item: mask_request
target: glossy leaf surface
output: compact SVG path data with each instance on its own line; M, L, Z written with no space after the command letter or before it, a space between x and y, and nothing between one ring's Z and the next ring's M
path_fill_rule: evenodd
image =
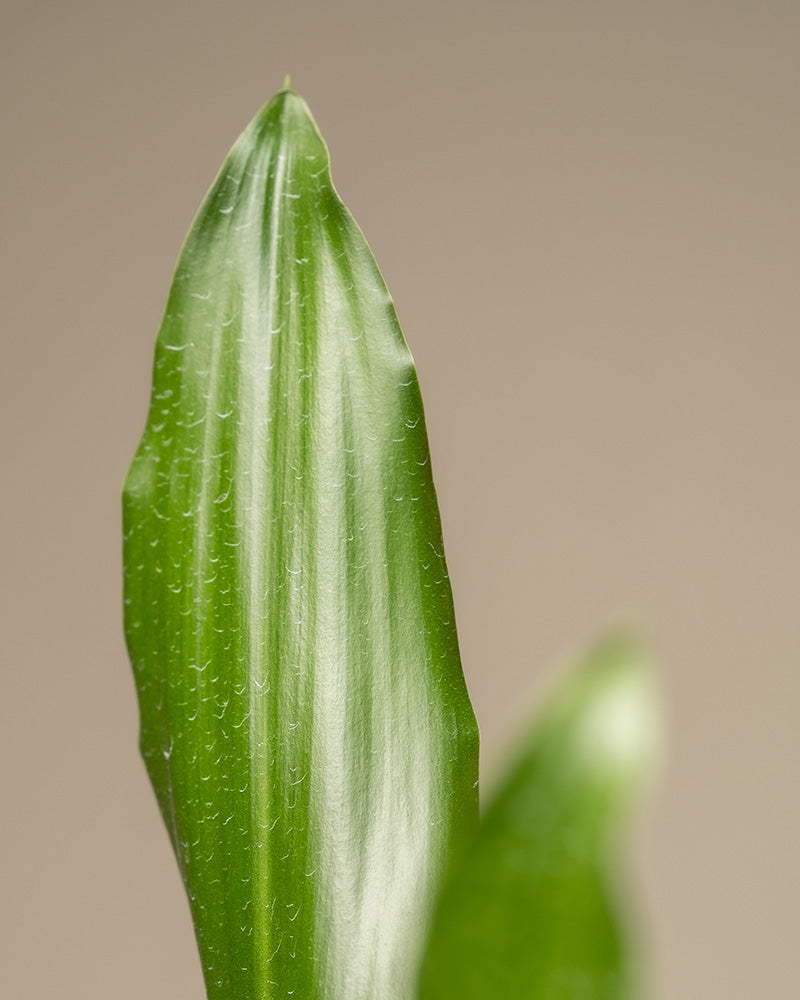
M331 186L327 151L302 99L284 90L260 112L233 148L197 217L181 254L157 343L150 416L124 490L126 634L139 695L142 751L187 886L210 1000L407 1000L413 993L419 952L450 847L476 821L477 733L462 676L418 382L389 297L364 238Z
M617 858L622 822L653 760L659 729L650 672L637 648L619 640L597 648L553 693L526 749L482 821L477 836L445 888L437 910L421 977L420 1000L626 1000L637 995L637 978L625 920L624 901L618 897Z

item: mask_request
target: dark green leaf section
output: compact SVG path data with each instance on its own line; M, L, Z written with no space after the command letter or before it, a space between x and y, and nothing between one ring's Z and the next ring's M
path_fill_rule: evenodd
M453 843L476 821L477 731L463 682L418 382L389 297L365 240L331 186L327 151L302 99L284 90L265 107L237 142L200 211L181 254L156 348L151 413L124 488L125 631L140 697L142 751L188 889L210 1000L404 1000L413 994L416 965L437 888Z
M439 902L421 977L420 1000L628 1000L637 993L636 978L617 883L617 855L622 822L652 761L658 729L651 674L638 649L627 641L612 641L596 649L554 692L527 747L488 811L470 848L450 879Z

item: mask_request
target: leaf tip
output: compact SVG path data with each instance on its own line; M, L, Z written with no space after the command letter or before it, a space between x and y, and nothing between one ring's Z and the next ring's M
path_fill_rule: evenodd
M634 795L648 784L662 757L662 729L658 680L651 656L645 644L628 634L609 636L589 653L576 675L571 699L573 707L572 742L574 751L584 762L587 774L596 774L598 779L627 789L627 795Z

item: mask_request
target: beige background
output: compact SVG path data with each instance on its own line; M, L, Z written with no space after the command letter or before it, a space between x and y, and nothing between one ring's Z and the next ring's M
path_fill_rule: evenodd
M121 635L118 489L144 422L153 343L177 251L201 198L235 136L288 73L310 104L332 150L334 179L373 244L418 364L425 399L466 671L483 732L488 771L528 701L560 661L615 620L640 622L659 654L669 718L670 762L637 836L634 864L651 940L654 1000L797 996L800 581L799 344L800 6L793 0L647 3L568 0L350 3L5 0L0 24L3 484L2 601L2 905L0 995L17 1000L201 1000L201 978L182 890L137 752L135 698Z

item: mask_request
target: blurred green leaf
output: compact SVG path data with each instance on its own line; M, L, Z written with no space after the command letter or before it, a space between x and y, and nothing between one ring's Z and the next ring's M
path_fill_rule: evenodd
M124 489L125 623L141 708L141 747L188 891L210 1000L407 1000L414 992L420 950L450 850L477 818L477 733L460 665L418 381L387 292L364 238L332 188L327 151L302 99L284 90L259 113L232 150L197 217L180 257L156 348L151 413Z
M591 653L551 696L527 746L485 816L474 841L448 881L438 905L421 976L420 1000L627 1000L638 993L636 966L625 919L625 902L618 897L618 849L623 820L653 762L659 730L652 678L647 662L635 644L620 639L606 643Z

